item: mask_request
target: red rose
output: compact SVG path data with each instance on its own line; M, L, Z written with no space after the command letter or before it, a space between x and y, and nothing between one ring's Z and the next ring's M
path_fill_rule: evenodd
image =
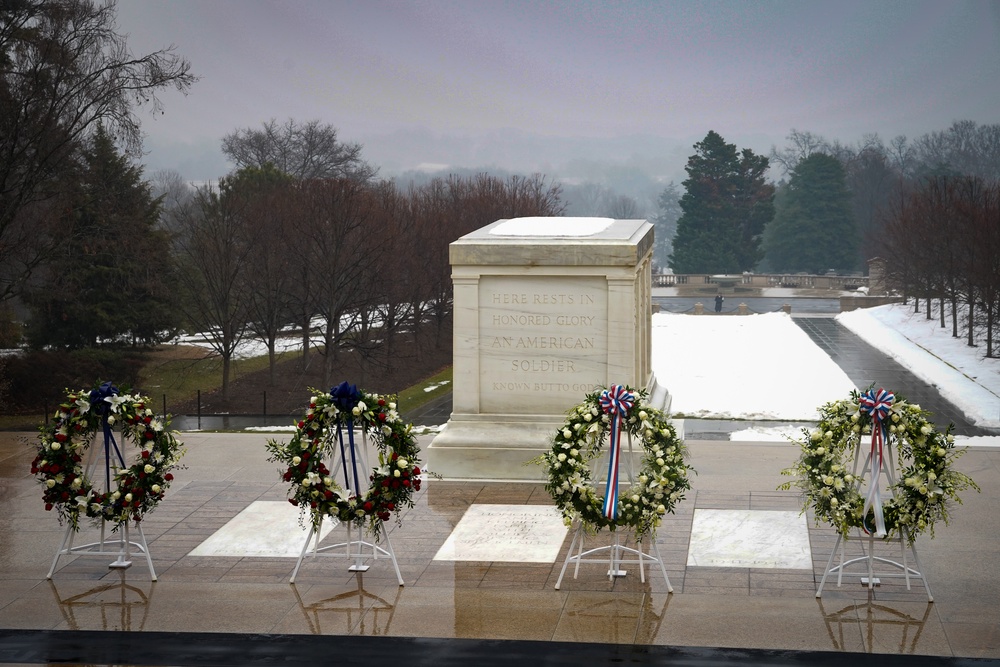
M400 485L400 482L397 480L393 480L391 484L392 488L394 489L398 489Z
M408 479L403 479L402 484L405 487L409 487L411 484L410 480Z
M390 484L390 479L386 478L382 480L382 486L384 487L388 487Z
M289 497L288 502L294 506L298 506L299 503L298 502L295 498L290 498Z
M291 480L292 472L293 471L289 470L284 473L283 478L284 481L288 482Z
M53 509L53 505L50 503L46 503L45 505L45 509L46 511L50 511Z
M152 417L150 416L146 416L143 418L143 422L146 424L150 424L152 420Z
M142 451L141 453L141 457L144 459L148 459L150 455L150 452L148 451Z
M384 413L380 413L379 412L378 417L379 420L384 422L386 419L386 414Z
M418 476L422 473L421 472L419 467L414 467L413 472L414 476Z
M151 431L146 431L144 435L145 439L150 440L154 440L155 438L155 433Z
M386 505L387 509L390 510L390 511L395 509L395 506L393 502L388 502Z
M297 425L298 428L301 429L304 427L304 421L302 421L300 420Z
M66 441L67 440L67 436L63 434L59 433L55 434L54 439L58 442L62 443Z
M363 507L366 512L370 512L373 508L373 504L369 501L364 503Z
M384 399L379 399L378 401L378 405L381 406L385 406L386 403Z
M167 481L171 481L173 480L173 476L171 473L167 473L164 477L165 480Z
M334 494L331 490L328 489L324 491L325 498L329 500L333 498Z

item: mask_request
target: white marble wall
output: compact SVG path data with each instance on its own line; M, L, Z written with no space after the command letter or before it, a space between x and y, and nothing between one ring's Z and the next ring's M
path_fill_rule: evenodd
M542 477L543 469L522 464L547 448L566 411L598 387L616 383L642 388L653 385L650 367L651 275L652 226L646 220L614 220L602 218L525 218L497 221L450 244L454 294L454 410L447 427L426 452L429 469L448 478L535 479Z

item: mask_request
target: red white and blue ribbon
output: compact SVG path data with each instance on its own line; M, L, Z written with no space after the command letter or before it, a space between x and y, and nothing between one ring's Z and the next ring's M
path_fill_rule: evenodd
M860 397L860 411L870 415L872 422L872 435L870 455L871 467L871 478L862 516L862 524L866 533L873 534L866 522L869 510L873 510L875 522L874 537L883 537L887 535L879 488L881 475L884 465L884 455L887 444L888 432L886 424L894 399L894 394L881 388L876 391L870 390Z
M617 519L618 505L618 491L621 433L622 420L626 418L635 401L634 395L621 385L612 385L603 392L599 401L603 412L611 417L610 431L609 464L606 487L602 512L607 519L613 521Z

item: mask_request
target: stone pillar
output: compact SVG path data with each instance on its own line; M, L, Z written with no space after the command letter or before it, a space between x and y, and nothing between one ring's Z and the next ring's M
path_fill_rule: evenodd
M655 382L651 369L651 260L653 229L648 221L553 217L501 220L456 240L449 247L454 287L454 361L453 412L446 427L425 452L429 471L447 478L510 479L543 479L544 468L522 465L547 450L556 429L565 421L565 412L599 387L617 383L650 390L650 402L666 409L669 397Z
M704 313L704 307L702 303L698 302L694 304L694 314L697 315L703 315Z
M886 282L886 260L877 257L868 260L869 276L869 284L868 296L884 296L888 294L888 290Z
M748 310L748 306L744 303L741 302L738 306L738 315L747 315L749 314Z
M784 313L791 314L792 310L791 305L786 303L782 305L782 310Z

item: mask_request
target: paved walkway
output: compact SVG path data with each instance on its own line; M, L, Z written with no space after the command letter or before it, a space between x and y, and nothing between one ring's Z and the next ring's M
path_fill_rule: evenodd
M922 583L883 578L874 590L861 585L857 571L828 582L820 600L814 595L836 541L831 529L807 523L812 569L767 567L759 562L710 567L688 564L695 517L702 510L798 511L798 494L776 490L797 452L790 444L689 440L694 489L658 531L657 542L674 593L657 570L647 571L644 583L633 565L627 576L608 581L606 564L583 564L576 579L568 575L559 591L554 588L571 540L565 539L554 563L436 561L434 556L471 504L551 505L542 484L428 481L390 535L406 586L400 587L387 560L374 561L363 575L347 571L348 562L331 558L308 559L293 586L288 583L296 558L191 556L191 551L255 501L284 501L286 489L263 449L266 435L185 433L186 463L163 503L142 523L159 580L152 582L144 560L135 556L129 570L109 570L107 556L62 557L52 580L45 578L64 532L42 505L38 488L29 471L33 434L0 433L0 664L268 665L334 661L340 664L495 665L525 662L548 664L805 665L962 665L1000 662L1000 577L994 564L1000 555L1000 450L971 449L956 465L982 486L983 493L966 492L949 525L937 527L935 539L920 539L919 554L934 600ZM828 321L798 320L859 385L871 382L908 387L910 396L939 415L951 415L945 402L913 392L916 384ZM443 399L425 410L428 424L446 421L451 401ZM867 541L850 540L846 557L858 557ZM589 541L588 546L608 544L605 534ZM875 555L898 560L898 548ZM342 527L325 539L343 541Z

